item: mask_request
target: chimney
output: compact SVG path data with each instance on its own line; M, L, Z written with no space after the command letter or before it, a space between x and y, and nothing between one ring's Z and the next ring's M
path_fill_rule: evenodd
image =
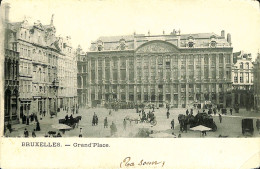
M227 35L227 41L231 46L231 34L229 32Z
M225 31L223 29L221 32L221 37L225 37Z
M5 22L9 22L9 16L10 4L9 3L5 3L3 4L4 12L4 20Z

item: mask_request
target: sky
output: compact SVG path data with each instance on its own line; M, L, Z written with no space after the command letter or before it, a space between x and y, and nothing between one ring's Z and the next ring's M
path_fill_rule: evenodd
M54 14L54 24L57 31L57 35L65 36L69 35L72 39L72 45L75 49L79 44L85 52L89 49L91 42L97 40L99 36L127 35L135 33L140 34L147 34L149 30L152 35L158 35L165 31L165 34L169 34L174 29L181 30L181 34L200 33L208 33L213 32L219 35L221 34L221 30L225 30L225 34L230 33L234 52L242 50L252 54L253 60L260 49L260 13L258 1L242 0L148 0L51 0L22 0L5 0L11 4L10 15L10 22L22 21L26 17L28 21L32 23L38 20L43 24L49 24L51 19L52 14Z

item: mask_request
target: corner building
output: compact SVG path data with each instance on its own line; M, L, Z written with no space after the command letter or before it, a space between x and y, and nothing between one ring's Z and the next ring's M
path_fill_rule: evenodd
M231 40L231 36L229 33L226 40L224 31L221 32L221 36L213 33L185 34L180 34L180 31L173 30L169 35L158 35L154 36L150 35L137 34L126 36L101 37L96 41L91 44L90 50L85 56L78 66L78 90L79 102L86 101L82 103L89 106L103 105L111 101L116 100L120 102L154 104L161 107L169 103L171 107L187 107L196 103L204 103L209 100L224 107L231 105L231 91L232 87L231 74L232 53Z

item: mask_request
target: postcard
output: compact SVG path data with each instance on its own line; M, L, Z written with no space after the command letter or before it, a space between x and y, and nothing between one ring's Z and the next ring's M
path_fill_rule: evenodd
M1 2L1 109L0 168L106 168L141 168L256 168L260 166L259 140L260 136L260 21L259 3L257 1L231 0L212 1L208 0L183 1L155 0L126 1L114 0L100 1L96 0L32 1L5 0Z

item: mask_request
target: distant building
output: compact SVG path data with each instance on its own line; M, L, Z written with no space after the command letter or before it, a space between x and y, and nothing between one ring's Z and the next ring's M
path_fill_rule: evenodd
M138 34L122 36L117 36L101 37L96 41L91 43L90 49L78 65L78 95L84 105L91 106L103 105L114 101L137 104L154 104L157 106L164 106L169 103L171 107L188 107L196 103L201 105L210 99L213 103L224 107L231 106L231 89L232 84L231 73L231 65L233 61L232 54L231 37L229 33L226 40L224 31L221 32L221 36L214 33L182 34L178 31L174 30L171 34L155 35L149 35Z
M233 54L233 60L232 77L233 85L232 83L233 93L233 100L235 105L239 105L240 107L253 108L253 78L254 76L253 71L253 67L252 58L251 54L241 51Z
M57 112L57 110L65 105L71 107L77 104L77 99L76 76L77 76L76 57L71 46L70 37L66 37L64 38L56 36L56 29L53 23L53 15L50 24L44 26L39 20L32 25L28 22L26 18L21 22L9 23L9 28L14 31L12 39L12 42L19 53L19 102L18 113L21 119L23 115L27 116L33 113L40 115L45 111L46 113ZM9 68L5 69L9 71Z
M10 27L9 24L9 9L10 7L8 3L6 3L2 5L1 10L1 16L2 16L1 20L4 27L4 35L5 33L4 40L4 80L5 78L4 85L4 119L5 123L9 121L11 123L18 123L19 115L18 111L19 107L19 99L18 101L19 93L19 52L17 52L17 45L15 41L15 37L17 32Z
M259 52L256 60L254 63L254 108L256 112L260 113L260 55Z

